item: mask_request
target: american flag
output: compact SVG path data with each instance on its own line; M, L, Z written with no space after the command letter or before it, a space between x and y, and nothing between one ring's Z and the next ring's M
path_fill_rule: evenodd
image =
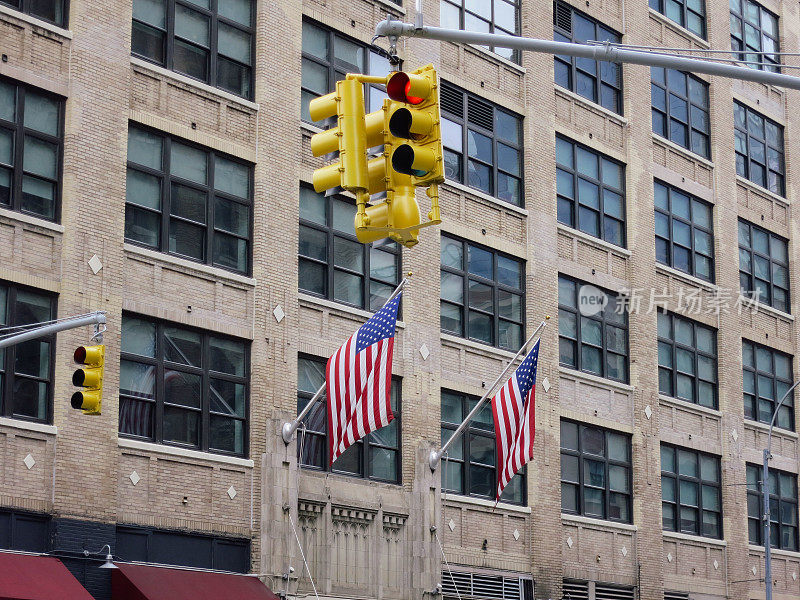
M394 418L390 407L392 363L394 340L398 306L402 294L389 301L350 337L328 360L326 371L326 394L327 398L329 454L331 464L351 445L371 432L389 424Z
M497 490L497 498L499 499L505 487L516 473L532 458L535 429L535 393L536 375L540 342L538 341L511 377L492 399L492 406L497 444L498 485Z

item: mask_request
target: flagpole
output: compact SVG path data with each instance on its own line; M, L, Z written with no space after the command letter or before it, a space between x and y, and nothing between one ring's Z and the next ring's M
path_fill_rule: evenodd
M517 359L530 343L537 334L546 326L546 322L551 318L547 315L545 318L512 358L490 387L447 441L439 451L432 450L429 456L429 464L432 471L435 471L438 464L444 454L454 441L463 431L480 409L486 399L490 396L497 385L504 377Z
M302 421L325 391L326 385L324 381L323 383L303 409L292 422L285 422L282 428L282 433L283 441L288 445L292 440L294 434ZM401 292L408 281L408 277L412 276L412 272L409 272L407 277L404 277L386 301L385 304L391 301Z

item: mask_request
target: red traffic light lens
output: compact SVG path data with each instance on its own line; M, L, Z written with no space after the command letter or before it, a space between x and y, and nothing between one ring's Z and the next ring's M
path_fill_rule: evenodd
M410 80L405 87L404 93L408 102L415 105L423 102L424 98L410 96L408 95L411 85Z
M387 93L390 99L401 102L405 102L415 105L423 102L424 98L412 96L408 96L412 83L410 77L405 72L397 72L392 75L387 83Z
M87 352L85 347L81 346L76 349L74 353L74 360L78 363L82 363L86 360Z

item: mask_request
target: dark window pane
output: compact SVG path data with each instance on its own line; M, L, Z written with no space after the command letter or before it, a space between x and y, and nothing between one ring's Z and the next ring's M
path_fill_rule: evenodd
M163 64L165 51L165 41L166 37L164 32L134 20L132 26L131 52Z
M203 80L207 80L208 62L208 51L191 44L176 39L174 42L174 68L178 71L198 79Z

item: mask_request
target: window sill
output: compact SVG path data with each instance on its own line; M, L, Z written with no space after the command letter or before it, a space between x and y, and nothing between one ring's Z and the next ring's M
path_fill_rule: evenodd
M0 417L0 426L7 427L32 432L42 433L55 436L58 436L58 430L56 426L47 424L28 421L6 417Z
M561 518L562 524L577 524L603 527L633 532L639 531L636 525L583 516L579 515L574 515L565 513L561 513Z
M66 39L72 39L72 32L68 30L48 22L27 14L2 5L0 5L0 14L8 15L35 26L39 27Z
M715 167L714 162L692 151L687 149L668 139L656 133L652 133L652 137L654 142L663 144L675 151L681 154L686 158L690 160L699 162L712 169Z
M787 207L790 203L787 198L781 196L749 180L737 174L736 179L737 183L740 183L746 187L751 188L754 192L767 195L770 199L774 200Z
M447 179L444 184L444 185L455 189L464 193L470 194L492 203L497 206L517 213L527 217L529 213L526 209L514 205L503 201L484 192L475 189L455 181Z
M205 92L225 99L249 110L255 111L259 111L259 104L245 99L208 84L202 82L134 56L131 56L130 60L132 65L140 68L145 69L157 74L201 90Z
M721 411L696 404L676 398L663 395L659 393L658 398L660 404L664 404L692 412L695 412L721 419L722 415Z
M129 243L124 243L124 249L126 253L141 256L162 263L178 266L206 274L221 279L223 279L253 287L257 284L256 279L233 273L222 269L180 258L161 252L145 248Z
M302 292L298 292L298 301L302 303L310 304L361 318L367 320L372 317L375 313L330 300L321 298L308 294ZM405 329L405 322L398 320L395 325L399 329Z
M374 3L382 6L393 11L394 12L400 15L406 15L407 13L403 7L388 0L373 0Z
M718 292L720 288L715 284L699 278L669 266L656 262L656 271L661 271L665 274L669 275L681 280L686 283L714 293Z
M322 128L306 122L301 119L300 122L300 126L301 130L304 130L312 134L320 133L326 130Z
M461 504L465 504L489 508L491 509L495 507L495 502L490 500L465 496L451 492L446 493L442 491L442 500ZM525 514L531 514L532 510L530 506L517 505L504 502L497 502L496 508L508 512L513 512Z
M744 426L760 430L766 433L769 433L769 425L761 422L745 418L744 422ZM773 429L773 435L776 435L793 439L800 439L800 435L795 432L781 428L775 427Z
M800 559L800 552L781 549L775 548L771 548L771 555L784 556L790 558ZM766 548L763 546L748 544L748 550L753 552L757 552L764 553Z
M579 238L601 249L607 250L613 253L621 256L627 258L631 257L631 251L581 231L568 226L561 223L557 223L557 229L565 233Z
M562 87L558 84L554 84L556 94L561 94L573 100L590 110L595 110L600 112L607 117L623 126L627 126L629 122L627 118L583 97L567 88Z
M9 218L20 222L50 230L54 232L63 234L65 230L63 225L20 212L5 208L0 208L0 216Z
M573 369L565 366L559 365L559 373L590 383L614 388L631 394L635 389L633 385L626 384Z
M478 342L440 331L440 338L442 342L446 342L452 345L460 346L464 346L493 355L502 360L511 360L516 356L515 353Z
M153 443L119 437L118 440L118 447L123 448L193 459L214 462L248 468L253 468L254 464L253 460L193 450Z
M467 44L464 48L478 52L488 59L517 72L522 75L526 74L527 70L520 65L493 52L475 44Z
M687 38L703 48L708 49L711 47L710 43L684 27L655 10L649 7L650 16L667 26L679 34Z
M662 536L669 539L685 541L715 546L723 547L727 547L727 542L723 540L696 535L667 531L662 531Z
M794 321L794 316L780 310L759 302L755 305L757 309L762 310L780 319L792 322ZM751 300L739 294L739 302L742 306L746 307L750 306Z

